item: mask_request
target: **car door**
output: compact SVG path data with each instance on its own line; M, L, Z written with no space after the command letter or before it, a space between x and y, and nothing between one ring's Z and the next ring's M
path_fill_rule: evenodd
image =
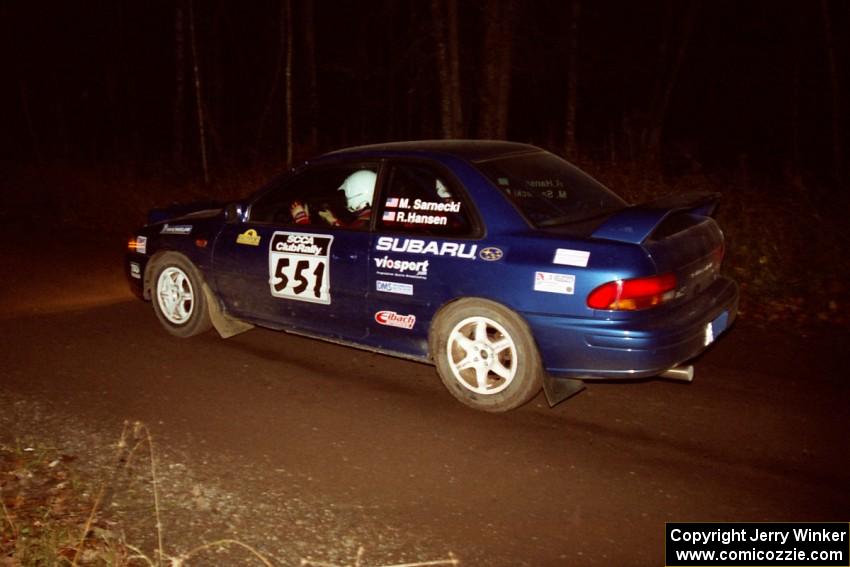
M367 266L370 241L371 199L377 180L378 163L333 162L309 167L263 191L249 206L244 219L225 225L214 245L213 269L215 289L229 312L236 316L269 326L345 340L356 340L366 333L364 300L367 286ZM349 178L355 175L366 184L359 184L357 210L349 210L345 190Z
M470 207L470 202L460 184L449 172L433 162L422 160L401 160L385 165L383 191L378 204L372 250L368 270L368 304L370 323L370 344L386 349L417 356L427 353L428 328L435 310L454 297L456 290L477 257L480 226Z

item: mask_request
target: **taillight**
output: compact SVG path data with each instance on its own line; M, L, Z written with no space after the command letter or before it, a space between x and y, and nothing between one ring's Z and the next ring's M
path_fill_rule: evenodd
M654 307L674 297L677 284L675 275L670 273L655 276L614 281L606 283L594 289L588 296L587 305L593 309L614 310L639 310Z

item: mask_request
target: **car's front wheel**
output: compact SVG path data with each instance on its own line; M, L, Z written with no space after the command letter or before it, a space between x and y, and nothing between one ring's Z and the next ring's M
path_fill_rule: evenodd
M152 304L157 318L166 330L173 335L180 337L190 337L207 331L212 327L205 295L203 291L203 280L196 267L186 258L180 254L168 252L155 259L153 274Z
M447 389L461 402L476 409L494 412L506 411L524 404L541 390L543 372L539 354L526 324L516 313L494 302L478 299L464 299L448 305L438 314L432 327L430 348L438 373Z

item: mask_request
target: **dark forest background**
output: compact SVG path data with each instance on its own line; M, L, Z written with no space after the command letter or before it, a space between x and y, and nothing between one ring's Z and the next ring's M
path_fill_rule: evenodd
M500 138L535 143L572 160L634 202L662 193L695 189L723 192L720 220L729 238L727 269L745 285L745 308L767 321L808 319L846 322L848 262L845 258L850 110L850 2L839 0L772 1L732 0L378 0L357 2L346 0L120 0L33 2L0 0L0 33L4 58L0 137L3 218L26 218L128 231L148 206L196 198L225 199L248 193L265 178L316 153L348 145L393 140L436 138Z

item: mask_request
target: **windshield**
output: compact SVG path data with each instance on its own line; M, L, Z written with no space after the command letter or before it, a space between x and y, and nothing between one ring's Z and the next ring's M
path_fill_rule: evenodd
M476 166L504 193L533 225L543 227L578 222L601 216L626 207L626 202L581 170L555 155L544 151L503 157L477 162Z

